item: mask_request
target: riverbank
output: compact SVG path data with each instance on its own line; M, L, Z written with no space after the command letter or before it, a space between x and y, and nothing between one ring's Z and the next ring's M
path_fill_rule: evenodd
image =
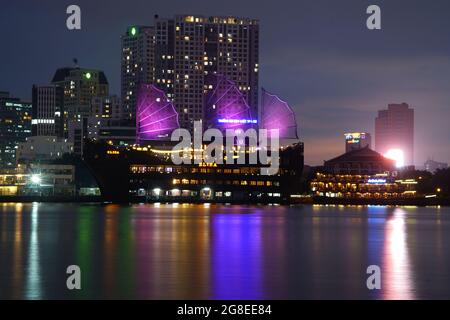
M104 199L100 196L82 196L78 197L56 196L48 196L44 197L40 196L0 196L0 203L28 203L32 202L53 203L79 203L104 202Z
M319 204L324 205L370 205L403 206L450 206L450 199L442 198L419 198L397 199L375 199L353 198L310 197L303 197L301 198L293 198L289 200L283 199L276 201L273 199L265 199L258 202L225 200L201 200L177 198L173 199L142 199L136 198L129 201L113 202L112 203L134 204L139 203L180 203L201 204L208 203L212 204L255 205L269 205L273 204L290 205L302 204L307 205ZM66 197L56 196L45 197L35 196L0 196L0 203L29 203L33 202L50 203L111 203L111 201L106 201L103 197L99 196Z

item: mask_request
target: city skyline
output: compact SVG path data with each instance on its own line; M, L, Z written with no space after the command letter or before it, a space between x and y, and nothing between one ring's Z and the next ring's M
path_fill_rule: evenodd
M280 312L300 315L299 300L438 300L450 298L450 88L450 0L398 0L394 1L330 0L205 0L127 1L89 0L17 0L0 5L0 258L0 300L165 300L149 312L178 318L281 317ZM289 300L292 309L277 306Z
M450 48L442 41L449 33L442 27L447 21L444 12L448 4L438 1L432 7L413 1L381 4L383 12L383 30L374 32L365 29L365 4L349 0L340 8L328 1L320 1L319 5L304 1L288 11L277 3L278 17L274 17L268 9L244 2L241 7L230 5L227 9L215 4L210 7L201 2L187 6L177 1L171 5L156 4L147 10L143 2L135 1L127 5L119 4L114 8L107 8L102 5L79 1L83 12L83 27L81 31L68 31L65 27L64 3L57 5L46 1L38 5L20 2L6 5L1 14L12 14L26 5L37 10L25 10L21 20L39 22L39 28L32 32L21 24L11 34L11 26L1 24L5 39L25 37L30 44L35 43L34 36L44 43L29 52L13 49L21 46L20 41L9 41L11 49L0 53L2 59L12 62L2 66L0 90L11 92L12 96L31 101L31 87L33 83L49 83L54 70L62 66L70 66L73 58L78 58L82 67L104 70L111 84L111 94L120 93L120 36L129 25L152 24L154 14L169 18L178 13L192 13L206 15L230 15L260 19L261 31L260 58L261 62L260 85L271 88L289 101L299 119L300 137L306 144L306 164L321 165L324 160L340 154L342 133L353 131L364 131L374 134L374 120L377 110L386 108L389 103L407 102L416 111L416 144L415 165L422 165L430 156L439 161L449 162L450 156L446 118L450 97L445 88L450 64L446 56ZM61 41L62 45L55 50L44 50L51 45L40 33L53 35L48 39ZM7 59L13 52L19 59ZM314 28L313 36L304 30ZM342 32L343 38L335 37L336 32ZM408 3L410 10L401 5ZM268 8L275 9L275 3ZM328 10L322 10L325 3ZM381 69L386 64L391 67Z

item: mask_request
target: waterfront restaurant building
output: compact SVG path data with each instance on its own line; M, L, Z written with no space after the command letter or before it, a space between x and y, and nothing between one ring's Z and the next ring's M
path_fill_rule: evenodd
M411 179L407 180L401 180L396 178L395 161L386 158L367 147L360 149L351 151L328 161L325 161L322 172L318 172L310 185L310 189L313 195L317 197L340 198L345 198L356 199L360 198L371 199L399 199L415 197L416 191L417 181Z
M353 150L330 160L324 162L324 171L331 174L344 174L373 175L388 172L392 173L396 170L395 165L395 161L387 158L367 147L361 149Z

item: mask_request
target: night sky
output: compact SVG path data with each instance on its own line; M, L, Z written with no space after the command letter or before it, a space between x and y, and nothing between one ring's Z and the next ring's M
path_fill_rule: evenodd
M387 1L339 0L252 1L238 0L217 1L209 0L150 1L146 0L71 0L7 1L3 0L0 9L0 91L9 91L15 96L30 100L32 84L48 84L58 67L71 66L73 57L78 58L80 67L103 69L109 80L111 93L120 94L120 37L130 24L153 25L153 16L170 17L176 14L230 15L260 19L260 85L286 99L296 111L302 139L305 143L305 160L307 164L320 164L344 151L344 132L361 130L374 133L374 119L378 109L386 108L388 103L408 102L416 110L415 163L420 166L429 156L438 161L450 162L450 0L391 0ZM378 4L382 10L382 31L369 31L366 27L366 7L371 4ZM82 12L82 31L69 31L66 27L66 7L71 4L80 5Z

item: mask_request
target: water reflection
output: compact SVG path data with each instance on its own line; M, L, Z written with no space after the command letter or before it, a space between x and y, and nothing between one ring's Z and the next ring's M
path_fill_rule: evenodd
M403 209L397 208L387 220L385 224L385 234L383 260L382 271L382 286L384 286L383 294L383 298L388 299L400 299L404 300L415 299L412 271L412 267L410 261L407 241L406 224L405 222L407 214Z
M21 297L21 293L20 291L22 287L23 277L23 271L22 242L23 238L22 229L22 207L19 205L15 205L15 217L14 240L13 260L12 277L13 297L16 299Z
M39 220L39 216L38 209L39 207L37 203L33 203L31 215L31 227L29 239L28 250L27 256L28 260L26 271L26 283L25 287L26 299L40 299L42 294L41 289L41 282L40 259L40 251L38 229ZM22 209L20 205L20 210Z
M449 208L406 208L317 206L287 207L167 205L138 205L130 207L119 206L37 204L4 204L0 206L0 298L13 299L46 299L50 298L85 299L95 298L182 299L257 299L338 298L389 299L450 298L450 227ZM67 265L78 264L82 271L82 291L68 291L65 285ZM366 286L366 267L372 264L380 265L382 272L382 291L369 291Z
M237 217L226 214L217 214L212 217L211 257L212 255L211 274L213 275L212 284L213 293L211 298L216 299L260 299L264 298L262 284L263 277L262 268L261 227L261 217L258 215L250 216L246 215Z

